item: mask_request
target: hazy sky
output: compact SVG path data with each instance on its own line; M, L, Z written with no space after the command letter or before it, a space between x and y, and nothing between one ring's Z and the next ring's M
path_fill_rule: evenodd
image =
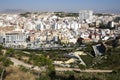
M0 10L7 9L20 9L29 10L33 10L48 11L68 11L72 12L70 11L75 12L73 11L78 12L80 10L84 9L97 10L97 11L102 10L108 10L119 9L120 7L120 0L0 0Z

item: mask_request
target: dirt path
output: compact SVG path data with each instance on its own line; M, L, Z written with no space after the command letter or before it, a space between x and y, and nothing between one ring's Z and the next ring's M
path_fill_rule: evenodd
M107 73L107 72L112 72L112 70L81 70L76 68L60 68L60 67L55 67L55 69L56 71L76 71L76 72L99 72L99 73ZM11 58L11 57L9 57L11 61L14 62L14 66L22 65L25 66L25 67L34 69L33 69L38 71L39 70L39 67L36 66L34 68L33 65L27 64L22 61L20 61L21 60L15 59L15 58ZM33 67L33 68L32 67Z

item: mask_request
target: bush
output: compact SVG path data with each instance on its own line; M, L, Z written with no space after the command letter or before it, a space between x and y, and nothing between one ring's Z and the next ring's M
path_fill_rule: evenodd
M80 56L85 63L86 63L87 67L91 67L92 65L93 59L94 58L89 55L82 55Z
M20 70L26 72L30 70L25 67L21 65L19 67Z
M43 76L45 75L41 75L37 80L50 80L50 77L47 75Z
M85 68L87 67L81 64L79 64L79 68L83 70L87 69Z
M12 56L14 53L14 49L10 48L8 50L7 48L6 55L7 56Z

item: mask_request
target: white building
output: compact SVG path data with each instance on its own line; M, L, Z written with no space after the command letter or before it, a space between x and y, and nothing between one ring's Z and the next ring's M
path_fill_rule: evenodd
M23 33L19 32L9 32L11 33L6 33L3 35L1 35L1 40L0 38L1 41L0 42L2 42L5 46L6 47L19 48L26 48L27 43L26 42L26 37Z
M91 23L93 18L93 11L87 10L82 10L79 12L79 16L80 22L85 23L83 22Z

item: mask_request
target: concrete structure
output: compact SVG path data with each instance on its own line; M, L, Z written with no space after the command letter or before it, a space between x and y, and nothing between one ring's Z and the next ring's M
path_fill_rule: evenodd
M26 43L26 37L23 33L19 32L6 32L8 33L4 33L4 35L0 35L0 39L1 37L0 42L5 45L5 47L19 48L25 48L27 44Z
M79 12L79 16L80 22L84 23L83 22L91 23L92 21L93 15L93 11L87 10L82 10Z
M100 43L102 44L98 44L94 46L92 46L95 54L95 56L104 55L106 51L106 45L105 47L104 43Z

